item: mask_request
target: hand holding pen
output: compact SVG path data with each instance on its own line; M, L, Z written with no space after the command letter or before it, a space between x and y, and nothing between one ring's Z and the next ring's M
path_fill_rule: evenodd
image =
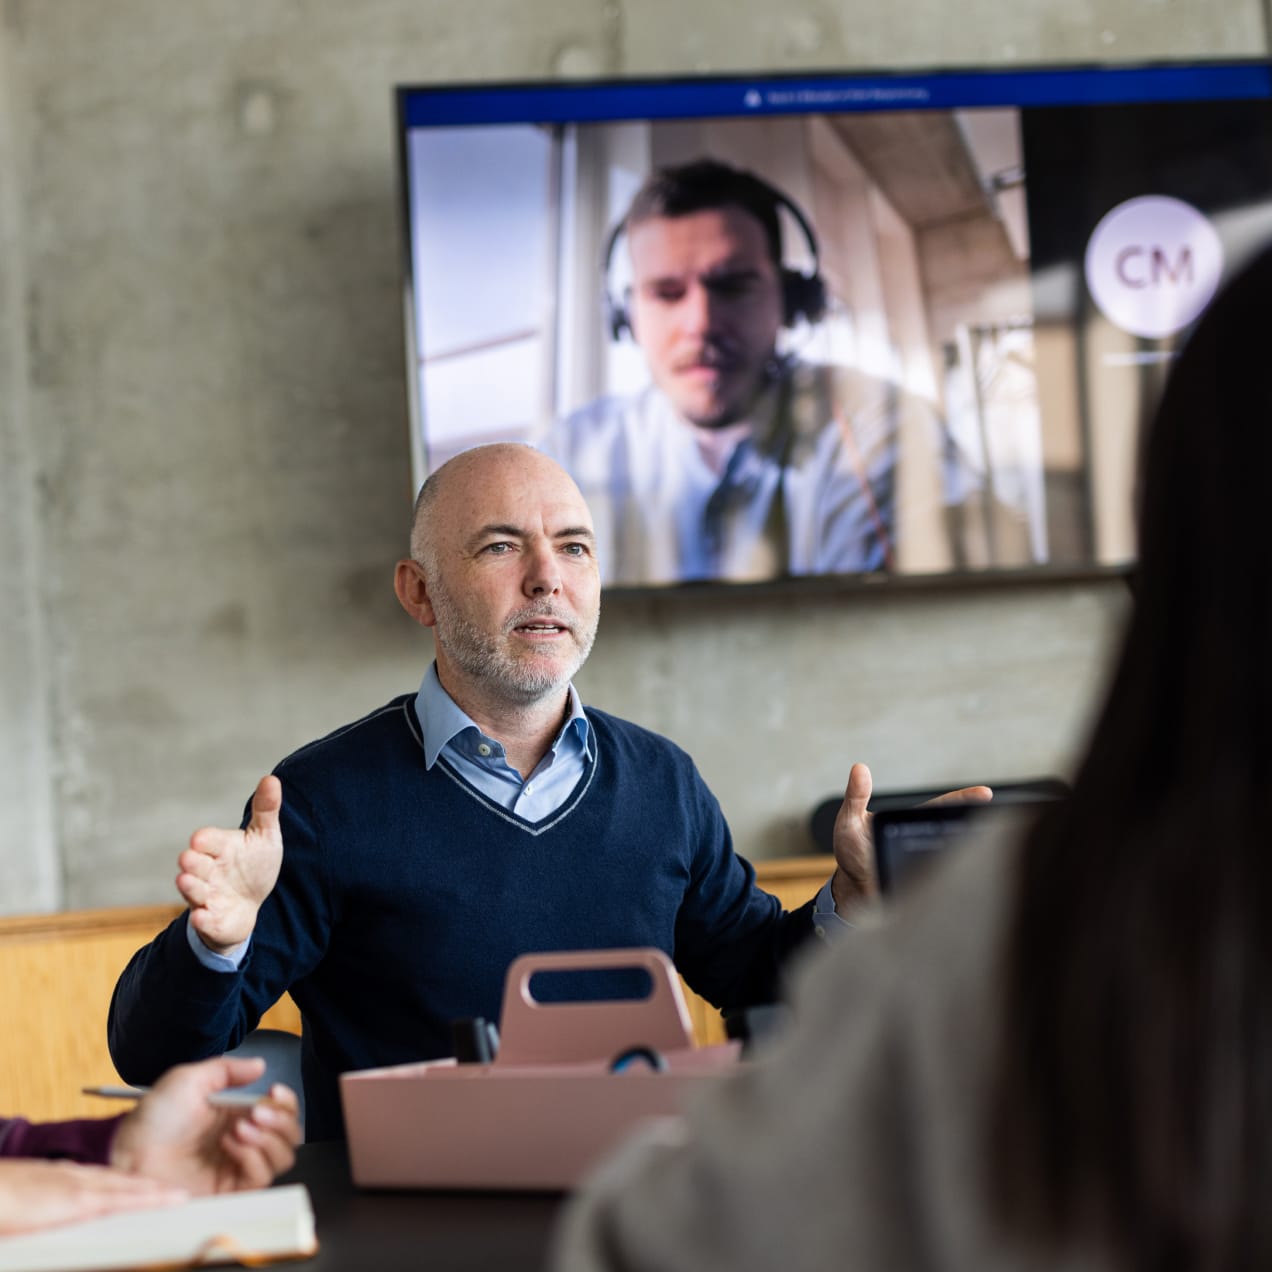
M195 1194L264 1186L294 1162L294 1149L301 1137L295 1095L285 1087L275 1085L266 1096L234 1090L263 1076L264 1060L219 1058L173 1069L150 1091L127 1087L93 1088L94 1093L138 1100L138 1107L120 1120L112 1142L109 1165L85 1164L77 1161L16 1158L0 1161L0 1236L135 1209L176 1204Z
M265 1097L253 1097L249 1104L226 1107L226 1098L241 1095L231 1089L262 1077L265 1063L262 1059L223 1057L173 1068L143 1095L137 1107L124 1118L111 1146L111 1166L175 1185L197 1195L264 1186L292 1164L301 1135L296 1096L290 1089L276 1083Z

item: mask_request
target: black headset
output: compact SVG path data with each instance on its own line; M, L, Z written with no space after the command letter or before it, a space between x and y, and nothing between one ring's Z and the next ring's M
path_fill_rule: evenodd
M818 241L807 217L795 202L774 186L753 174L747 174L762 193L771 199L775 211L780 208L786 209L800 227L813 260L812 271L807 273L787 266L780 266L780 281L783 311L782 324L789 328L802 320L814 325L824 316L827 306L827 288L821 275ZM623 217L612 229L607 239L602 268L606 325L611 338L615 340L632 331L630 312L625 301L615 295L609 285L611 266L618 243L627 229L627 217ZM725 199L720 206L741 206Z

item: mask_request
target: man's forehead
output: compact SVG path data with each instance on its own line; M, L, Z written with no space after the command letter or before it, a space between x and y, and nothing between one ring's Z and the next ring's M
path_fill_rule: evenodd
M470 528L472 539L503 538L530 538L543 534L555 539L570 537L594 539L594 531L590 518L582 516L575 510L556 517L549 515L542 517L495 519L475 522Z
M762 224L748 212L732 204L675 216L656 216L643 219L632 226L628 234L629 255L635 267L652 264L656 269L658 261L686 254L697 254L715 257L730 263L749 264L769 259L767 238Z
M586 503L571 479L557 468L529 463L518 471L515 467L488 474L482 479L464 482L453 492L455 496L446 512L446 519L466 536L489 530L520 534L546 533L552 536L574 531L591 533L592 519Z

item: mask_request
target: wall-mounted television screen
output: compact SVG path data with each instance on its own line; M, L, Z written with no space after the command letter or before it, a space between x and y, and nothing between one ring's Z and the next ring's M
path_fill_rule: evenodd
M864 583L1099 573L1131 562L1137 436L1176 350L1220 282L1272 232L1272 76L1264 62L908 74L823 74L582 83L400 87L397 99L407 244L407 321L416 479L462 449L491 440L523 439L555 455L575 477L595 514L603 580L616 589L825 576Z

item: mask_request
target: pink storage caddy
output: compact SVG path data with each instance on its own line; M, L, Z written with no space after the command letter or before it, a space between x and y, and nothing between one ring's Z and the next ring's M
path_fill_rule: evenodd
M527 955L515 960L507 973L501 1019L502 1044L492 1064L459 1064L450 1059L345 1073L340 1081L354 1182L363 1187L552 1190L570 1188L627 1132L643 1119L678 1114L686 1095L737 1063L737 1044L695 1048L683 993L670 960L655 948ZM541 1003L531 998L530 979L538 972L626 968L645 968L654 986L649 998L633 1001ZM666 1060L661 1073L640 1062L615 1073L610 1062L632 1047L650 1047Z

